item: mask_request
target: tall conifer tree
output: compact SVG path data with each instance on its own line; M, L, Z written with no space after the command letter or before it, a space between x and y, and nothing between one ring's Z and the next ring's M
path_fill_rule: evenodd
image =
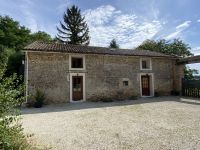
M79 45L88 45L90 40L89 35L89 29L85 20L85 17L81 16L81 10L77 7L74 4L72 7L67 9L63 16L63 22L60 21L60 27L57 27L58 32L57 37L62 43L74 44Z

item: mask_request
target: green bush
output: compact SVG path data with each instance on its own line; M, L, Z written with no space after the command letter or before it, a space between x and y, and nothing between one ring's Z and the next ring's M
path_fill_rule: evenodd
M159 92L155 92L154 95L155 97L159 97L160 96Z
M112 99L106 98L108 99L101 99L102 102L113 102L113 99Z
M171 91L171 95L174 96L179 96L180 94L180 92L178 91L173 91L175 90Z
M0 46L0 150L20 150L31 149L31 147L28 143L22 131L22 128L18 121L19 119L18 114L19 116L19 106L23 103L24 99L23 94L23 85L19 84L20 80L21 79L18 79L16 74L12 75L9 77L5 77L5 75L7 60L4 48Z
M22 96L23 90L23 86L20 86L18 82L17 76L15 73L13 76L4 78L4 72L1 68L0 71L0 149L7 150L17 150L21 149L22 150L27 149L31 149L31 148L26 140L26 138L23 133L21 125L18 123L19 117L18 118L19 112L19 107L24 100L24 97Z
M27 140L22 131L22 127L20 125L16 124L12 126L8 126L7 123L5 123L1 122L0 125L0 149L7 150L25 150L32 149L30 145L28 144Z
M109 97L102 97L100 100L100 101L105 102L113 102L113 99Z
M129 96L129 100L137 100L138 98L138 96L134 95L130 97Z
M34 97L34 102L35 100L34 107L37 108L41 108L43 106L45 98L44 93L39 90L36 90L36 93Z
M96 98L89 98L91 99L87 99L87 101L92 102L99 102L100 100Z

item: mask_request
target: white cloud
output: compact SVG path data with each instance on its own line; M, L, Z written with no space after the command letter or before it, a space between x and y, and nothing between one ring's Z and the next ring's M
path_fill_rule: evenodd
M20 4L20 6L22 13L24 16L24 20L26 23L28 28L31 29L32 32L35 32L39 30L38 22L37 22L36 18L32 12L30 10L31 6L32 8L34 4L31 0L23 0L23 3Z
M89 24L97 25L101 25L107 23L112 16L116 14L121 13L120 11L115 11L117 10L113 7L109 5L105 6L98 7L97 9L94 10L90 9L89 9L83 12L85 13L83 13L86 17L86 19L91 23Z
M200 19L199 19L196 21L200 23Z
M116 10L116 8L110 5L106 5L108 6L102 6L95 9L90 9L83 12L84 15L89 26L91 39L90 43L91 45L100 46L108 46L110 41L114 38L115 38L120 45L121 48L132 48L137 46L147 39L151 39L153 37L159 32L162 27L161 23L159 21L153 20L155 21L150 21L142 19L134 14L123 14L120 10Z
M200 63L196 63L194 64L190 64L186 65L188 66L192 69L196 69L199 70L199 76L200 74ZM196 47L195 47L191 49L191 52L195 55L200 55L200 46Z
M179 37L183 31L187 29L191 24L191 21L186 21L176 27L175 31L171 33L165 37L163 37L167 40L173 39Z
M71 4L71 0L65 0L64 2L62 1L56 8L56 13L59 14L63 14L66 10L72 3Z
M24 13L26 17L25 19L27 23L28 27L29 28L30 28L32 32L37 32L39 29L38 23L35 18L33 14L31 12L27 11Z
M183 30L189 27L191 23L191 21L185 21L185 22L181 24L176 27L177 30Z
M40 13L36 13L35 8L38 8L37 4L30 0L22 0L22 3L19 4L19 6L23 20L23 25L24 23L26 27L30 29L32 33L39 31L44 31L51 35L53 38L56 34L56 26L54 23L53 25L47 22L44 21L47 19L42 18L41 14Z
M151 11L154 18L154 19L158 19L158 17L160 13L158 9L156 9L156 5L157 1L155 0L153 0L149 3L151 3L150 6Z
M191 49L191 52L195 54L193 55L200 55L200 45L199 47L195 47Z
M198 74L196 75L200 75L200 63L196 63L192 64L188 64L186 65L190 67L189 68L198 70Z

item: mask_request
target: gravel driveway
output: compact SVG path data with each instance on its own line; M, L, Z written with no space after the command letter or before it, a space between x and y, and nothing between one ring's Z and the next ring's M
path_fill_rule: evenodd
M155 150L166 149L179 149L181 150L200 149L200 100L185 99L177 97L161 97L157 98L140 99L135 101L125 101L106 103L101 102L95 103L90 102L67 104L53 105L49 105L42 108L29 108L23 109L22 121L25 132L30 134L34 134L34 138L40 145L44 145L51 149L64 150L130 150L144 149L148 150L151 149Z

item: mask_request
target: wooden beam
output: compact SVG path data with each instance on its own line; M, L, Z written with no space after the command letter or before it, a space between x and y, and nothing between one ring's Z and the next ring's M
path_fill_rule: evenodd
M183 64L187 64L200 63L200 55L196 55L198 56L194 56L185 58L180 58L178 61L177 59L177 63L178 65Z

